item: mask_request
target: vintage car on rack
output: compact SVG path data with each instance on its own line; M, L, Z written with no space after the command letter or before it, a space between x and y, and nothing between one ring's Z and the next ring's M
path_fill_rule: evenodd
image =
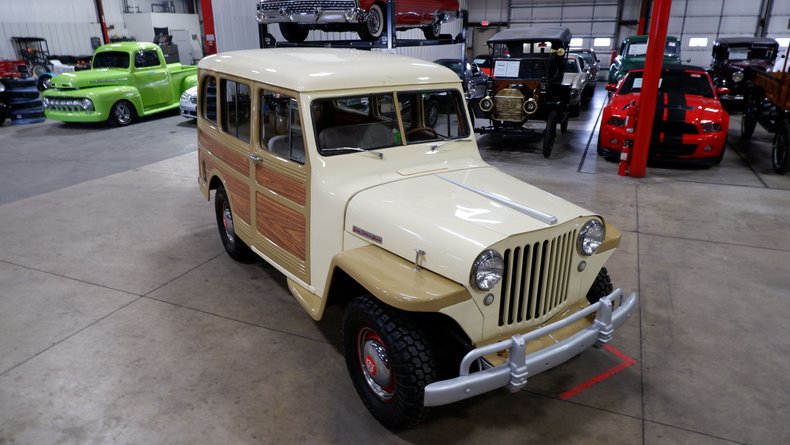
M768 72L772 71L779 49L778 41L770 38L740 37L718 38L713 44L710 74L716 87L727 87L731 92L720 97L723 104L728 111L736 111L744 108L744 100L748 92L753 70Z
M479 100L471 102L471 108L476 118L489 120L490 125L474 130L480 133L515 131L522 132L529 130L524 125L529 121L545 121L546 125L543 131L543 155L548 158L552 151L556 133L556 125L567 121L571 91L571 86L562 82L571 34L568 28L520 28L503 30L491 37L487 43L491 51L493 71L486 96Z
M54 77L51 82L51 87L43 93L46 118L66 122L107 122L120 126L131 124L136 118L179 108L180 97L185 90L197 83L197 66L175 63L168 64L160 47L154 43L136 42L120 42L101 46L96 49L90 70L63 73Z
M310 30L335 31L356 31L361 39L369 41L377 40L383 35L387 25L388 1L377 0L260 0L257 7L257 19L260 24L278 24L283 37L290 42L303 42L307 37ZM458 0L395 1L395 29L400 30L418 28L422 30L426 39L432 40L439 38L442 24L459 18L461 14Z
M729 123L729 114L725 112L718 98L718 94L726 94L726 89L714 87L709 75L703 68L689 65L664 65L661 74L657 105L648 155L649 160L691 164L712 165L717 164L723 159ZM628 134L627 121L628 108L639 103L644 70L638 69L630 71L615 90L609 102L603 110L598 145L598 154L610 159L619 159L626 138L633 139L633 134Z
M418 59L350 49L280 48L230 52L204 58L200 63L197 135L199 188L206 199L214 198L214 210L221 241L230 257L243 262L261 257L285 275L290 292L311 317L319 321L330 304L343 308L341 339L347 368L358 395L375 418L388 427L407 427L425 418L429 407L460 401L498 388L521 389L530 378L566 361L590 347L608 342L612 334L635 310L637 296L613 289L605 264L619 245L620 232L601 216L505 174L481 160L459 77L447 68ZM425 106L436 101L438 117L430 124ZM279 362L280 369L305 364Z
M645 63L645 57L647 53L648 39L648 35L638 35L625 38L622 42L617 56L609 67L608 84L614 85L622 79L628 71L632 69L643 68ZM681 64L680 56L681 48L680 42L678 38L673 36L667 36L665 41L663 59L663 64Z
M571 90L569 102L569 116L574 117L579 116L581 108L582 101L586 101L589 96L586 95L588 90L587 86L589 82L589 73L584 67L584 59L575 54L570 54L566 60L565 71L563 77L563 83L571 86ZM568 125L564 123L560 125Z

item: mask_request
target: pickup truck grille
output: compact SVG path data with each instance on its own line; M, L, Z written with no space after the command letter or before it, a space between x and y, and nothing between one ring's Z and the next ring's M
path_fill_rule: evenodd
M81 104L82 102L82 98L60 98L56 99L49 99L46 108L53 111L72 112L80 112L85 111Z
M504 275L502 279L498 326L509 326L527 322L543 321L554 315L555 309L560 308L567 299L572 260L577 236L575 229L555 236L549 239L507 249L504 253Z
M313 14L317 8L329 10L341 10L352 9L357 7L356 1L300 1L261 1L257 6L258 11L273 12L277 12L282 9L292 14Z

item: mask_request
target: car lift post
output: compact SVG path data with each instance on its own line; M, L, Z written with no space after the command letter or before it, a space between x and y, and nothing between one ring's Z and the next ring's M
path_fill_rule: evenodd
M635 177L644 177L646 169L649 148L658 97L658 87L661 74L669 14L671 7L671 0L654 0L649 29L648 45L643 76L643 81L640 96L639 111L631 164L630 163L629 175Z

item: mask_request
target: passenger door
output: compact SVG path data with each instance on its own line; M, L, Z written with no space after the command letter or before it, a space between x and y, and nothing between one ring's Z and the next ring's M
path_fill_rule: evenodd
M258 107L256 130L258 142L252 144L250 155L254 177L251 181L254 193L252 197L255 246L269 259L309 285L309 182L310 172L307 160L299 106L295 97L291 94L259 88L256 92Z
M135 84L141 96L144 109L156 108L172 102L173 96L169 76L166 65L160 59L157 50L144 50L142 51L137 51L134 56L134 74Z

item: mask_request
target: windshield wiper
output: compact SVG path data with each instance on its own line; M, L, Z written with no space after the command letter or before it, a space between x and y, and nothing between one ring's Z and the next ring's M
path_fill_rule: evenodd
M323 148L322 151L325 152L337 152L348 151L359 152L370 153L378 156L379 159L383 159L383 153L369 150L357 147L335 147L331 148Z
M461 142L468 142L468 140L466 139L453 139L439 135L440 139L441 137L442 142L438 143L431 144L430 149L431 147L431 151L434 151L446 144L448 143Z

